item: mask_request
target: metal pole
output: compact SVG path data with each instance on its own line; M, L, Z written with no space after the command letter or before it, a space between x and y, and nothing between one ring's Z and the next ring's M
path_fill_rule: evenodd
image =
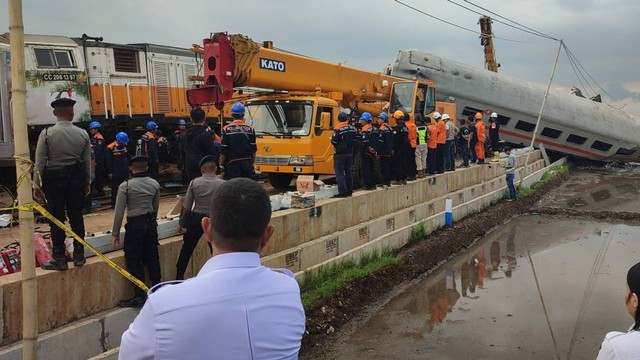
M527 153L524 169L524 173L528 175L527 170L530 155L533 150L537 132L548 95L556 69L559 57L560 51L563 45L563 41L564 40L560 39L558 48L555 60L553 66L550 78L543 100L537 120L531 142L531 146L532 150ZM522 181L525 176L520 176L520 184L522 184Z
M30 159L28 140L26 108L26 90L24 42L24 32L21 0L8 0L9 17L12 88L12 113L15 147L16 161L16 169L17 179L28 178L19 182L18 187L18 200L20 206L32 203L32 190L28 179L31 179L31 167L19 159ZM37 359L38 320L37 297L37 286L35 265L34 240L34 217L33 210L24 210L19 210L20 230L20 241L22 270L23 342L22 359L27 360Z

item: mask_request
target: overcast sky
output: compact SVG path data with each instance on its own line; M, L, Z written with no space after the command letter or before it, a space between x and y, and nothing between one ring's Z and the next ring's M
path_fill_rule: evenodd
M147 42L182 47L201 42L210 32L225 31L247 35L257 41L272 40L275 47L333 62L343 62L350 66L378 71L395 60L398 50L416 48L479 67L484 67L483 49L477 34L441 22L392 0L325 0L319 1L297 0L222 0L104 0L27 0L22 2L25 32L33 34L50 34L72 36L102 36L107 42L124 43ZM456 3L503 21L500 17L474 6L478 5L492 12L555 38L561 38L593 79L615 99L627 104L624 110L640 115L640 39L640 0L401 0L406 4L424 12L473 31L479 31L478 14L460 7ZM546 85L548 81L559 42L531 35L494 21L496 54L501 73ZM584 95L595 95L589 88L583 88L566 55L562 50L552 88L581 87ZM0 32L8 31L7 0L0 4ZM597 90L594 82L589 79L592 86Z

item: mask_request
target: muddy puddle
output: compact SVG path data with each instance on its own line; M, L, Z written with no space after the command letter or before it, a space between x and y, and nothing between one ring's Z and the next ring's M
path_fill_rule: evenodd
M626 330L632 321L625 309L623 299L626 269L640 260L640 226L617 223L598 222L530 215L516 219L496 230L471 249L440 266L438 270L392 299L353 331L339 335L331 346L318 358L335 359L594 359L606 331Z

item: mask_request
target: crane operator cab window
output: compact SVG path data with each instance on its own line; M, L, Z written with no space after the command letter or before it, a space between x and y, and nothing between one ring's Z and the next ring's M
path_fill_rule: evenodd
M249 118L253 120L254 124L254 128L257 136L265 135L284 136L309 136L312 123L313 103L309 101L287 101L271 100L269 101L257 101L247 103L246 107Z
M424 84L413 82L398 82L393 84L393 90L390 105L390 114L398 110L411 114L419 113L424 116L434 111L435 111L435 89L431 88Z

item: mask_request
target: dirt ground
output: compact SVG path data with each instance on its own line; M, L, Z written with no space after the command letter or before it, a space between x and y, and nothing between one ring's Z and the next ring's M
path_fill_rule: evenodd
M496 226L502 224L505 220L517 215L529 212L532 206L547 193L561 184L565 179L565 175L559 174L538 189L530 196L517 202L501 202L490 207L479 213L455 223L453 227L440 229L428 236L429 241L422 242L410 247L401 249L396 256L403 260L401 264L386 267L367 277L355 280L339 291L327 297L313 307L305 309L307 318L306 327L306 334L302 342L301 356L306 357L321 353L336 331L344 326L351 319L362 313L367 307L386 297L396 289L430 271L440 263L464 250Z

